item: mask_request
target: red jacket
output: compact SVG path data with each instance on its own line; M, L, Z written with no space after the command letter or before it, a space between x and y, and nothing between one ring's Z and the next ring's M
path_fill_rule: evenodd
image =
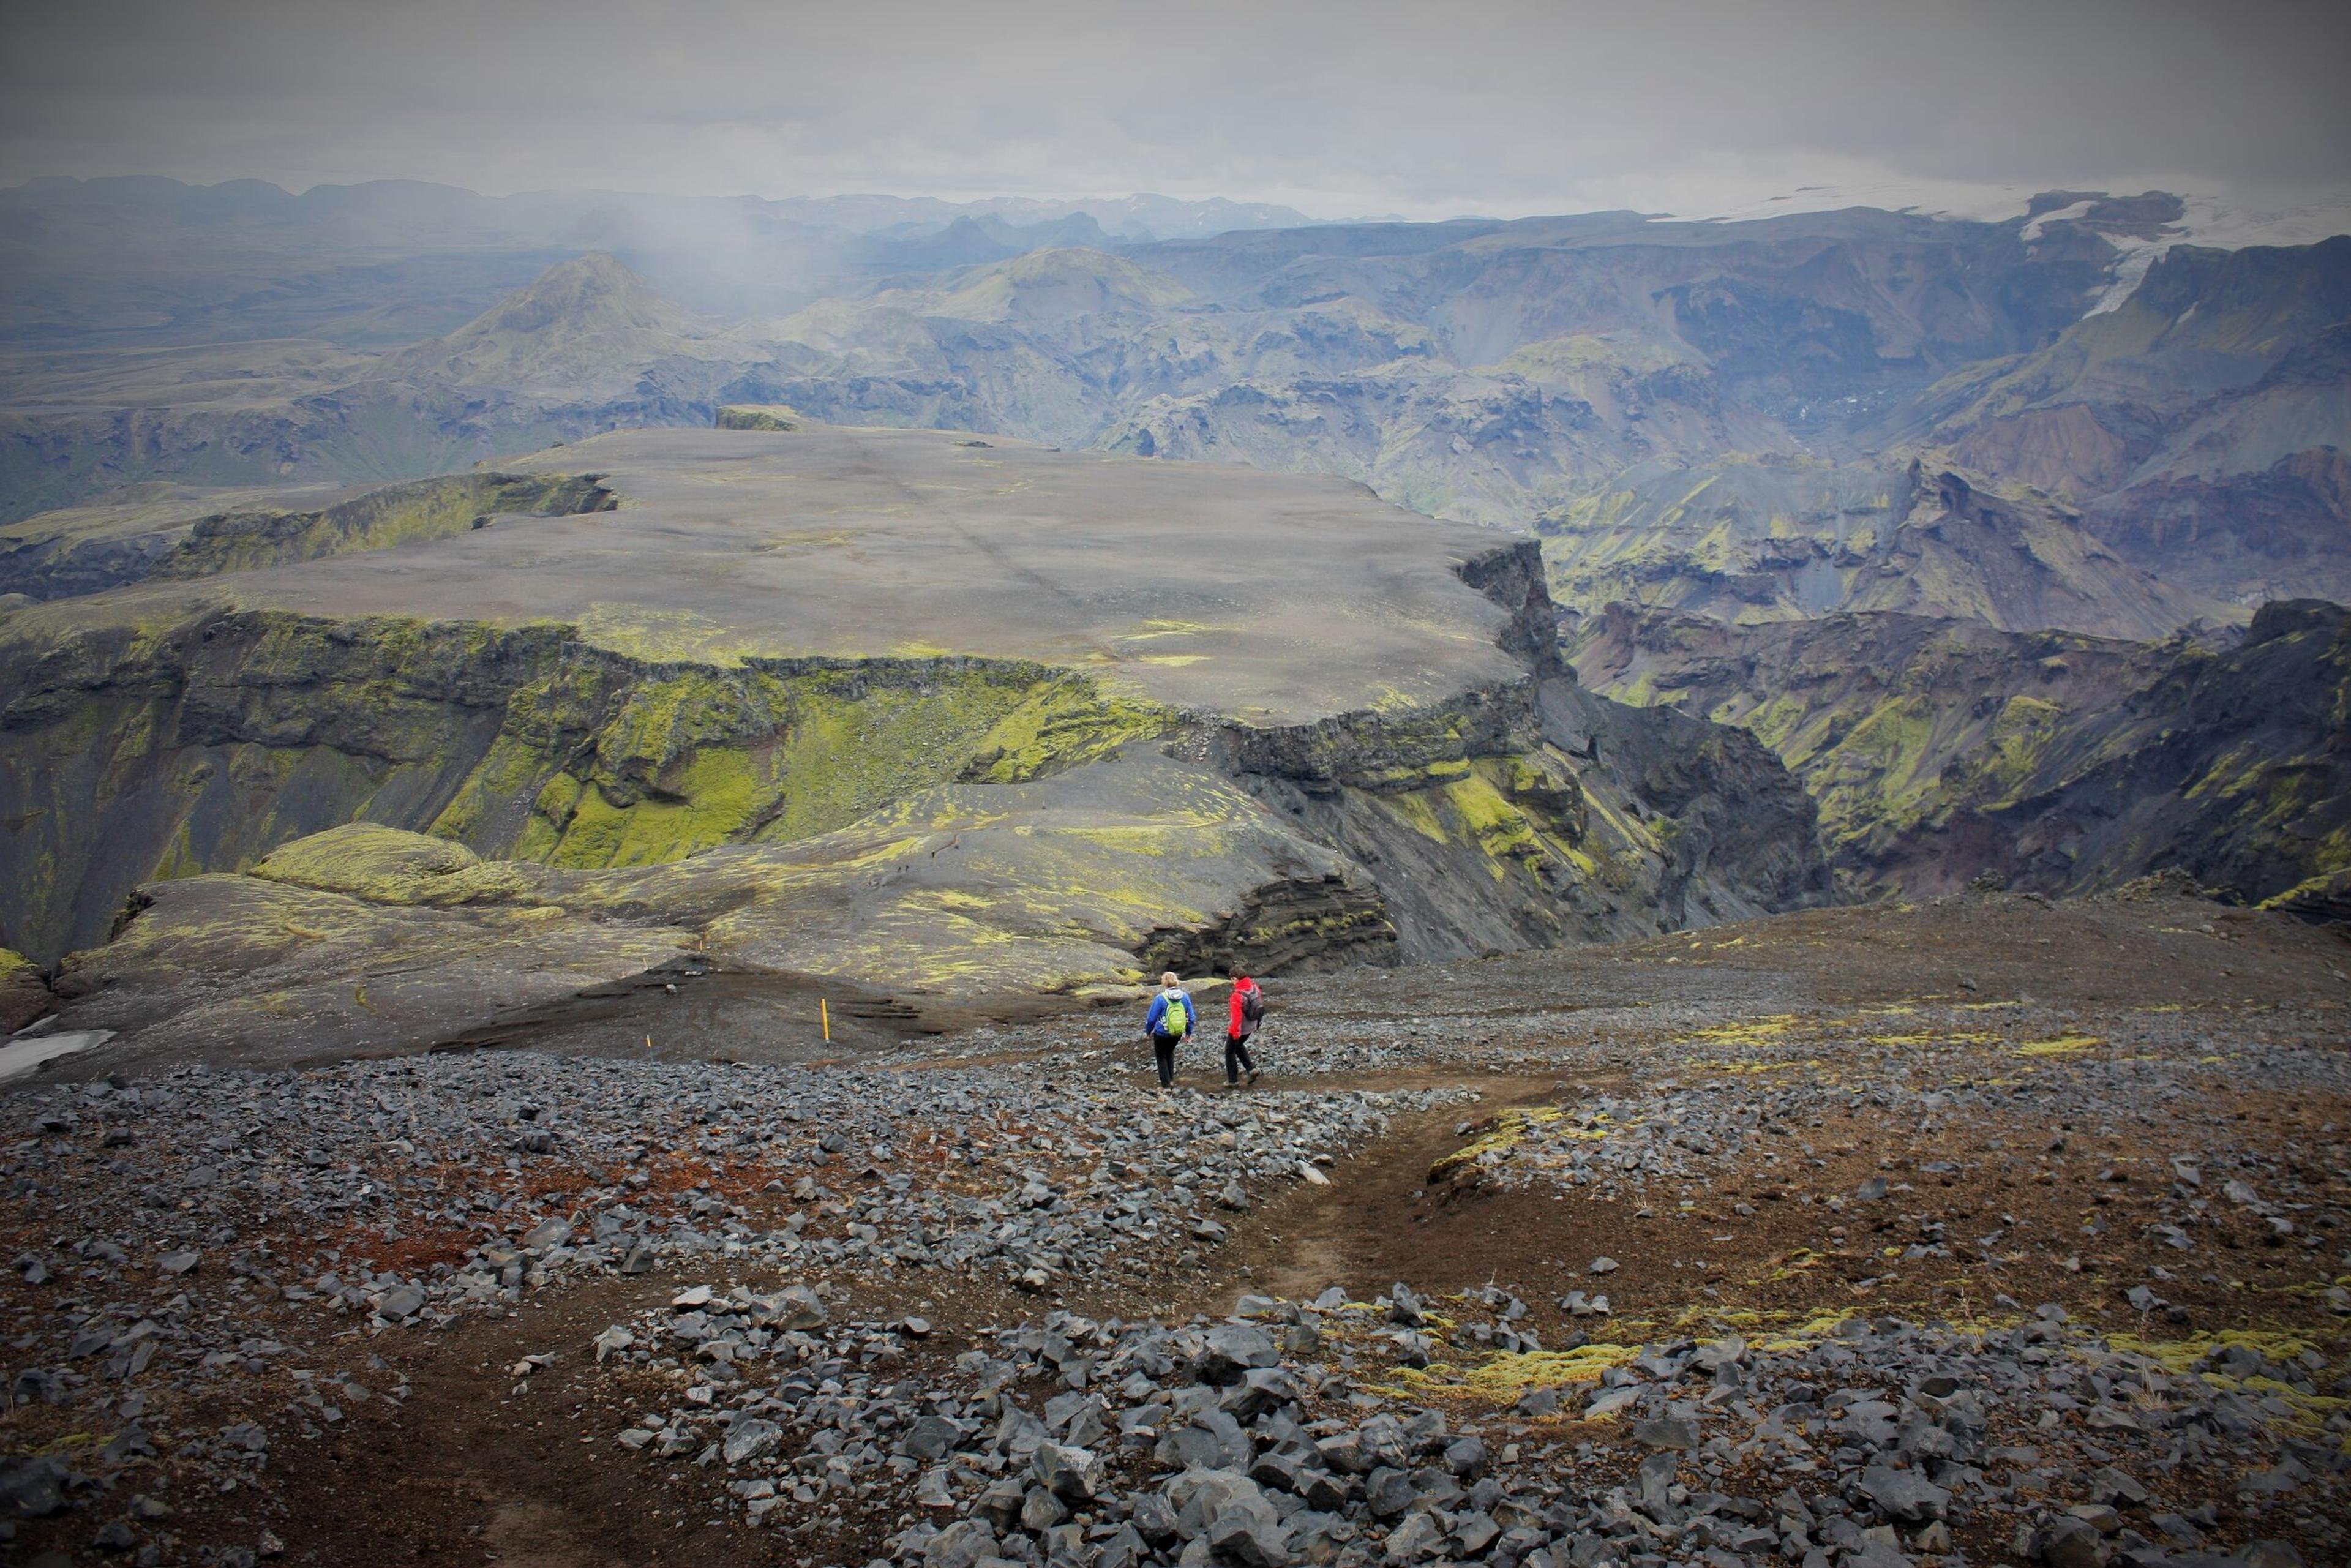
M1229 998L1228 1035L1233 1037L1245 1037L1253 1032L1258 1025L1244 1015L1244 1002L1247 996L1257 992L1258 988L1254 981L1244 977L1233 986Z

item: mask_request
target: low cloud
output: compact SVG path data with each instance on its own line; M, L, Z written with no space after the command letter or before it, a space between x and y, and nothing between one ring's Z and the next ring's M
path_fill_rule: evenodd
M0 43L0 178L152 172L200 182L255 174L293 187L391 176L437 180L489 192L596 187L702 193L1083 194L1142 190L1285 202L1319 214L1555 211L1604 205L1706 211L1807 183L1932 187L2173 183L2281 192L2351 182L2350 28L2341 5L2077 0L2073 3L1481 4L949 5L898 0L856 5L514 3L325 6L288 0L142 0L100 10L44 2L17 9Z

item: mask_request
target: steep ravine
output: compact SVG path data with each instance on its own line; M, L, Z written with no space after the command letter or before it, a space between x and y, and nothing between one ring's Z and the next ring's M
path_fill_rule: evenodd
M1619 606L1584 623L1574 655L1583 676L1609 695L1741 727L1771 747L1819 801L1823 831L1842 875L1857 892L1943 893L1980 880L2051 894L2098 891L2153 872L2175 871L2232 897L2258 903L2351 871L2351 611L2320 601L2265 604L2246 632L2137 643L2055 632L2009 633L1977 623L1890 614L1838 615L1813 622L1742 627Z
M1539 544L1522 539L1464 562L1461 577L1511 613L1499 641L1528 664L1527 679L1409 714L1355 713L1282 729L1228 727L1220 735L1220 761L1258 796L1359 863L1380 888L1410 954L1430 958L1637 936L1826 902L1832 884L1817 843L1813 802L1762 747L1742 733L1668 712L1633 708L1586 693L1560 657Z

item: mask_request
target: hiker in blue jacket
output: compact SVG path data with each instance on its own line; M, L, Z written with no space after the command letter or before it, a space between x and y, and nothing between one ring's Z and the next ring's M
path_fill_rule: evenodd
M1154 996L1144 1026L1153 1042L1160 1088L1164 1091L1174 1086L1176 1050L1197 1021L1197 1012L1193 1000L1174 972L1163 973L1160 990Z

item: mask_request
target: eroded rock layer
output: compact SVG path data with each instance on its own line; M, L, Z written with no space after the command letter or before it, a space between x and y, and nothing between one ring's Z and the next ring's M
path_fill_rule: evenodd
M1089 992L1159 968L1295 970L1637 935L1820 901L1829 887L1808 800L1762 748L1737 732L1594 698L1559 661L1537 544L1407 518L1347 486L1219 469L959 444L939 434L801 428L630 434L593 455L605 509L533 517L44 603L0 624L0 869L11 889L0 938L49 964L79 1026L134 1030L168 1018L180 1036L272 1059L463 1036L611 980L686 966L820 977L935 998ZM512 604L581 612L575 621L500 613Z

